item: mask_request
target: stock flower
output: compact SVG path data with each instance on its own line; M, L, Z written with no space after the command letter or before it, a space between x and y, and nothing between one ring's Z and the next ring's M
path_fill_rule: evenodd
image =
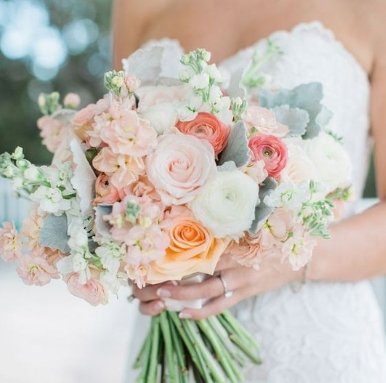
M72 273L68 274L65 278L69 291L75 296L83 299L90 303L91 305L96 306L100 304L107 304L108 300L108 294L103 284L99 280L99 276L97 271L92 270L90 278L84 283L80 280L80 273Z
M272 135L278 137L282 137L286 136L289 131L288 127L284 125L277 122L275 116L273 112L267 109L254 104L247 107L243 120L251 135L255 131L262 134L268 135Z
M284 143L278 138L274 136L270 135L256 135L249 140L249 148L251 149L255 161L263 160L265 164L265 167L270 177L277 178L279 177L281 172L286 165L288 156L287 149Z
M199 192L197 196L190 205L196 218L212 231L215 237L224 237L229 236L233 238L239 238L245 230L249 229L255 217L255 207L259 200L259 187L250 177L237 170L218 172Z
M162 138L154 152L147 157L147 172L149 180L156 188L160 195L162 201L165 205L184 204L192 200L199 191L202 186L215 174L216 168L213 149L210 144L193 136L180 134L168 134Z
M17 262L17 271L19 275L26 284L31 285L35 285L42 286L47 284L53 279L59 279L59 274L57 268L53 265L48 262L43 255L36 255L32 254L20 257Z
M44 212L56 215L60 215L71 208L71 201L63 197L61 190L58 188L52 188L45 186L39 186L35 192L30 195L31 200L39 204L40 209Z
M109 146L113 153L138 157L142 157L148 154L151 149L156 145L157 134L148 121L139 117L136 112L123 107L121 104L113 104L106 115L96 117L97 124L101 126L99 131L101 140Z
M139 175L143 174L145 170L145 166L142 158L132 157L125 155L113 153L111 149L107 147L103 147L93 161L93 165L95 169L108 175L110 180L110 181L113 186L118 189L122 189L134 182L138 180Z
M148 283L158 283L167 280L180 280L184 277L196 273L202 273L213 274L217 263L229 242L229 239L218 239L214 238L213 234L199 222L188 215L187 217L179 216L174 219L169 231L170 243L166 251L165 256L152 263L148 273Z
M37 121L37 125L40 130L40 134L43 140L43 143L51 153L54 153L59 147L64 138L65 134L65 127L61 121L51 116L43 116Z
M80 105L80 98L78 94L72 93L68 93L64 98L63 103L65 107L75 109Z
M188 121L178 121L176 126L181 132L185 134L189 134L208 141L213 147L216 155L218 155L226 146L230 131L230 128L217 119L217 117L210 113L202 112L198 113L194 120Z
M120 194L118 189L111 184L109 177L105 174L101 173L97 178L95 183L95 187L96 197L94 200L94 205L101 204L112 204L120 200Z
M315 166L318 177L318 181L325 187L327 192L331 192L340 187L345 187L350 184L352 167L350 159L342 144L338 142L331 135L324 132L321 132L316 138L309 140L305 143L305 149L309 157Z
M33 252L35 251L39 252L41 248L40 241L40 232L42 228L43 223L43 219L42 215L38 213L38 209L37 208L32 211L24 221L23 224L21 234L26 238L28 238L28 249Z
M10 222L5 222L0 230L0 257L5 261L9 262L16 261L20 257L21 253L21 246L20 239L14 225Z

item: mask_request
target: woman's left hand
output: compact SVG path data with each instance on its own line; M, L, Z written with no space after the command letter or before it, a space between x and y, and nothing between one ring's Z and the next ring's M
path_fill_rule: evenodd
M157 295L161 298L170 298L178 300L190 300L203 299L209 301L200 309L184 309L180 314L181 318L203 319L209 316L218 314L231 307L243 300L255 295L277 289L288 283L302 280L303 270L294 272L287 263L283 263L275 257L265 258L261 268L257 270L239 265L229 254L224 254L221 258L216 270L218 276L212 276L200 284L182 285L170 285L164 286L157 290ZM224 285L220 278L223 279L228 291L233 291L232 295L228 297L225 296Z

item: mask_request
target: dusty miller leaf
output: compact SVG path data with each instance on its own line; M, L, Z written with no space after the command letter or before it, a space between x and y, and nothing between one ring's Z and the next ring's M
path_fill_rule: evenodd
M68 244L69 237L67 233L68 226L67 223L67 218L65 214L60 216L48 215L43 221L42 228L40 234L39 242L41 246L59 250L63 253L69 253L70 251Z
M282 124L288 126L289 130L288 136L301 136L305 134L307 126L310 120L308 112L302 109L289 107L289 105L283 105L272 108L272 110L274 113L277 121Z

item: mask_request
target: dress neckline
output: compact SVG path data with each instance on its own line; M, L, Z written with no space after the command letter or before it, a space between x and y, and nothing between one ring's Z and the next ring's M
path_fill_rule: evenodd
M289 29L282 29L274 31L265 36L260 38L254 43L246 47L242 48L233 54L217 62L217 65L221 67L243 55L247 54L253 50L259 45L268 40L283 37L291 37L308 30L314 30L336 45L349 59L359 70L369 83L369 77L367 72L363 66L350 50L344 45L342 41L337 38L334 31L326 26L324 23L318 20L313 20L315 21L303 22L298 23ZM182 53L184 49L178 39L171 38L153 39L142 45L144 46L149 44L166 43L172 43L178 46Z

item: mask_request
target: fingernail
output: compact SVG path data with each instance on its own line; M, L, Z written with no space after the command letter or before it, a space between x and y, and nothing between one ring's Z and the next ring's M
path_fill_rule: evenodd
M190 319L192 318L191 314L183 312L180 312L179 314L179 318L182 319Z
M157 295L162 298L167 298L171 297L171 292L167 289L163 288L159 288L157 291Z

